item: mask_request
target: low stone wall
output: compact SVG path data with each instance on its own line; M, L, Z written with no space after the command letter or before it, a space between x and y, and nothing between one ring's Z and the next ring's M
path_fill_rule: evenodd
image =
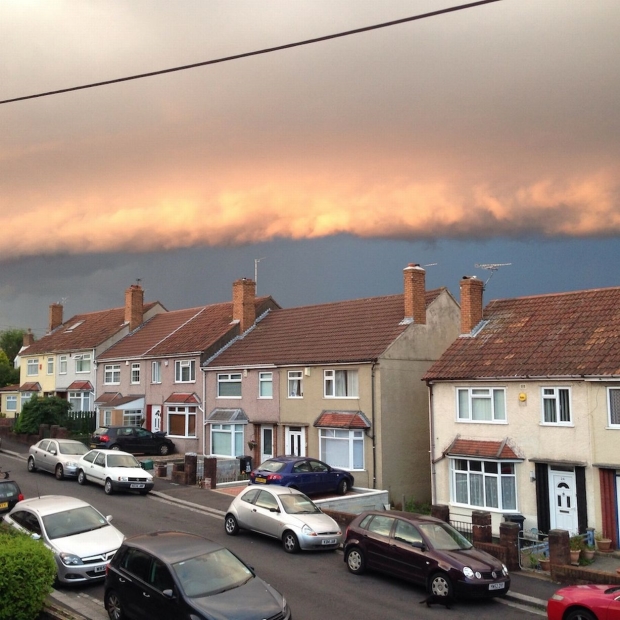
M575 585L589 584L590 583L601 584L620 585L620 575L605 571L598 570L590 568L570 565L562 565L552 564L550 568L551 578L555 581Z
M384 490L376 490L354 487L352 491L346 495L327 498L328 499L312 500L324 511L330 511L347 513L356 515L367 510L384 510L389 507L389 498L388 491Z
M475 545L476 548L485 551L491 555L498 559L503 563L506 564L508 563L507 552L506 548L499 544L478 542Z

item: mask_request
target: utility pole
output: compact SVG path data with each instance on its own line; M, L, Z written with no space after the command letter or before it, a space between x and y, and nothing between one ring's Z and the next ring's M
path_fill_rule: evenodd
M255 290L255 294L259 293L258 292L258 264L260 261L265 259L265 257L261 258L254 259L255 266L254 267L254 274Z

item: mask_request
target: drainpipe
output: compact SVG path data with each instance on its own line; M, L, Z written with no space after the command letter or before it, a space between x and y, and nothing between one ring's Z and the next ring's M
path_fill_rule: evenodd
M434 424L433 399L433 385L431 381L426 381L429 392L429 422L430 444L430 457L431 479L431 502L433 506L436 501L436 480L435 457L435 447Z
M202 406L199 406L202 416L201 424L202 440L202 457L206 456L205 447L205 438L206 430L205 428L206 424L205 415L206 393L206 370L201 365L202 379Z
M376 447L375 414L375 381L376 377L375 372L376 362L373 362L371 369L371 415L372 433L371 437L372 445L372 465L373 469L372 482L372 488L376 490Z

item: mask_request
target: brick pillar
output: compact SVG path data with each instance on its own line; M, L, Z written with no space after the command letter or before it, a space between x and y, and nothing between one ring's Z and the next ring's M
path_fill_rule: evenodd
M184 470L187 476L187 480L186 484L191 485L196 485L197 477L197 453L186 453L184 461Z
M208 456L204 458L204 488L215 489L217 482L217 458L215 457Z
M520 569L519 558L519 553L518 536L520 531L520 527L518 523L510 522L502 522L500 525L500 544L506 551L506 565L510 571L518 570Z
M559 529L554 529L549 531L548 535L550 564L555 565L570 565L570 552L569 535L568 531Z
M491 513L484 511L474 511L472 514L472 521L473 543L475 546L479 543L492 543L492 536Z
M448 523L450 518L450 510L448 505L432 505L431 510L431 516L432 516Z

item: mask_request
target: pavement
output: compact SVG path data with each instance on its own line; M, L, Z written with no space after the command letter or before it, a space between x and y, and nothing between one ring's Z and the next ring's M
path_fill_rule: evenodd
M155 488L151 491L151 495L200 512L224 516L232 498L242 487L231 487L212 490L194 486L179 485L166 478L156 478ZM497 600L546 617L546 602L558 589L566 585L552 581L549 575L540 571L524 570L511 572L511 589L505 598ZM39 620L106 620L108 617L102 602L86 594L76 596L72 589L72 597L61 590L53 590L48 599L45 610ZM593 568L615 574L620 565L620 551L609 554L597 554ZM0 451L26 460L28 446L2 436L2 445Z

